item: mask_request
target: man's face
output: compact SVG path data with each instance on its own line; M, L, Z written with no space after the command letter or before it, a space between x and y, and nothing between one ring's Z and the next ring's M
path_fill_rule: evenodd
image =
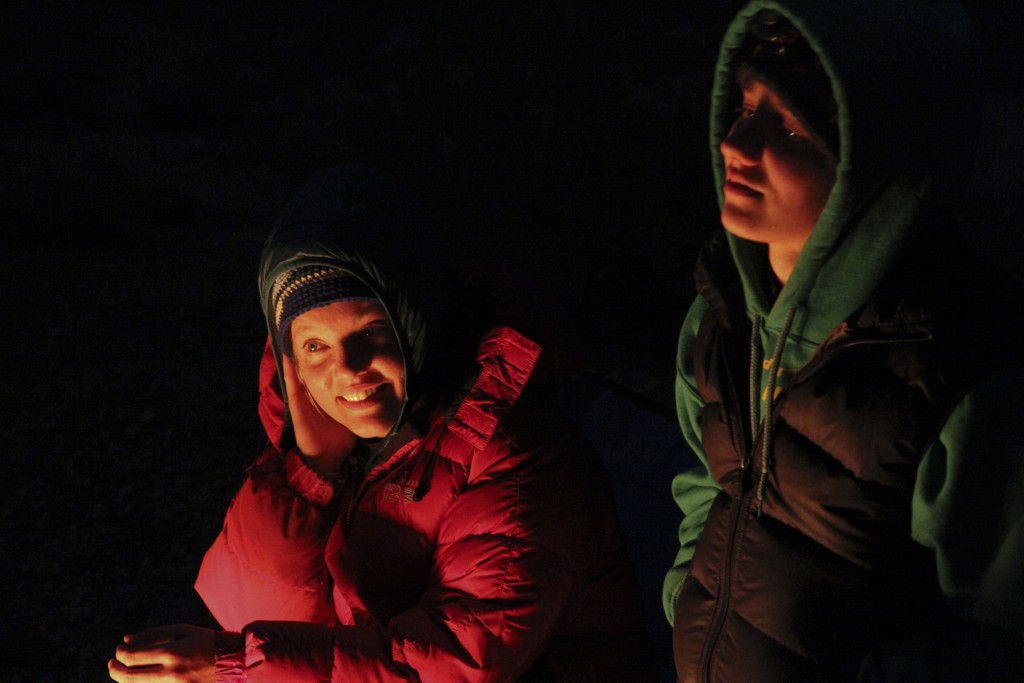
M405 373L401 350L394 330L383 308L376 302L348 301L335 303L308 311L298 316L291 324L292 345L298 376L318 405L332 418L361 438L379 438L387 435L398 419L405 397Z
M810 235L828 199L835 178L836 164L814 141L798 120L773 91L760 81L750 80L743 86L743 108L720 147L727 168L721 221L727 231L742 238L767 244L772 248L794 253L794 260Z

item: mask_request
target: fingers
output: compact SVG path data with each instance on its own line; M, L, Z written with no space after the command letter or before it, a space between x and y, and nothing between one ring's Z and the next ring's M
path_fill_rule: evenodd
M132 682L156 683L200 680L192 676L211 667L213 662L214 632L207 629L180 624L147 629L136 634L126 635L115 651L115 657L108 662L108 672L111 678L121 683Z
M294 427L306 428L308 423L320 414L309 403L307 395L303 388L294 362L286 356L282 356L282 368L285 386L285 392L292 421Z
M283 375L285 383L285 390L290 402L298 396L299 379L293 361L287 356L282 354L281 358Z
M151 642L137 643L126 643L118 646L115 650L115 661L127 667L156 667L161 668L170 662L171 657L164 645L170 641L162 641L158 643Z
M182 625L167 625L169 626L152 627L135 634L124 635L123 642L127 644L133 645L154 644L171 641L182 636Z
M121 683L158 683L164 679L164 674L163 667L159 666L131 667L115 659L108 660L108 673L110 678Z
M297 446L313 468L322 474L330 475L336 473L341 465L341 461L355 448L356 436L344 426L324 413L312 400L300 382L297 368L293 360L283 355L282 366L289 411Z

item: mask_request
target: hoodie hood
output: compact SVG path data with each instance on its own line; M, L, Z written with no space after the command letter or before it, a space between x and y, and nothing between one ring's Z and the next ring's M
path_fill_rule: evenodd
M834 3L817 0L752 1L740 11L727 30L721 46L713 84L710 129L711 156L720 207L724 200L725 165L719 146L733 122L742 97L737 82L737 57L751 19L761 10L775 10L799 29L818 57L830 81L838 112L838 163L831 195L785 286L777 294L769 290L770 270L765 246L728 234L729 249L740 274L748 318L763 319L762 344L767 350L791 317L791 329L780 367L800 368L836 326L862 307L898 258L918 240L943 239L937 232L953 230L949 217L965 187L977 135L976 51L970 23L958 4L940 0L846 0Z
M461 351L456 323L447 324L447 320L458 320L455 289L445 278L450 271L443 264L441 247L412 196L382 172L364 165L351 164L329 168L314 175L299 189L278 220L262 251L258 283L261 301L277 365L279 386L284 387L279 338L272 295L274 283L282 273L301 266L324 266L341 270L358 279L380 300L399 339L405 369L406 401L392 434L410 417L411 408L423 394L423 386L434 386L429 379ZM291 434L286 392L281 392L286 399L284 434Z

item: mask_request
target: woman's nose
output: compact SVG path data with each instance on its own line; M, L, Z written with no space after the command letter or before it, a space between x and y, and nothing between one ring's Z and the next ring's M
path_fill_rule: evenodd
M363 344L358 339L353 339L345 340L338 345L337 362L338 370L346 374L355 375L366 369L370 365L372 358L372 352Z

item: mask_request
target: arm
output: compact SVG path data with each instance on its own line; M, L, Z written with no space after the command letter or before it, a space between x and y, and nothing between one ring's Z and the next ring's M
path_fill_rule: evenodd
M951 414L935 442L919 464L912 506L911 532L914 540L934 551L938 582L956 618L927 624L901 642L886 644L863 661L857 681L899 680L929 682L939 680L1001 680L1024 667L1024 456L1024 397L1020 392L1020 377L1001 376L987 381L971 390Z
M934 550L940 585L954 611L969 621L994 625L1024 639L1024 398L1020 375L996 377L973 389L951 414L938 439L919 465L913 503L912 534L919 543Z
M248 477L229 508L221 532L205 556L195 587L222 627L237 630L255 619L290 619L332 624L335 619L322 550L337 516L334 481L323 476L339 471L341 459L350 452L356 439L349 431L314 409L300 389L294 368L286 357L281 361L297 448L279 451L281 425L285 424L285 407L277 383L277 364L268 341L260 366L260 414L273 444L248 472Z
M336 506L332 505L334 486L311 471L294 450L282 453L269 449L250 469L246 480L230 506L221 531L204 557L195 588L222 627L236 631L255 619L290 619L332 624L335 619L323 550L329 533L337 517Z
M400 632L400 658L414 670L431 673L431 680L509 681L518 679L548 645L574 585L582 573L581 564L594 568L597 524L591 514L595 487L588 485L585 469L570 466L574 453L548 447L533 453L503 458L484 470L447 511L439 538L431 580L418 609L400 615L388 625Z
M569 557L580 541L558 545L559 538L544 543L541 510L552 501L546 491L533 500L527 473L497 473L499 478L484 481L460 495L447 513L434 571L420 604L384 624L333 627L301 621L255 621L244 628L242 633L215 633L186 626L165 627L126 637L109 666L112 678L121 681L173 680L182 682L259 683L298 681L514 681L530 666L548 642L570 591L573 567L583 557ZM565 512L564 525L543 525L585 540L586 523L570 510L553 509L554 514ZM564 497L570 507L579 502L576 496Z
M291 424L298 448L280 450L286 422L286 408L278 385L276 360L268 340L261 363L259 413L270 440L268 448L247 473L246 480L229 507L222 530L204 558L195 587L216 619L229 631L218 632L187 625L162 626L126 636L107 666L112 679L120 681L176 681L194 683L244 679L235 659L245 640L236 631L255 619L287 619L328 624L336 622L323 554L324 544L336 520L335 482L322 476L335 473L356 440L349 431L313 410L298 387L293 366L285 360L282 369L289 401Z
M675 606L693 556L697 541L704 527L711 504L720 489L709 473L701 436L700 416L704 404L697 390L694 372L693 347L697 331L706 311L706 302L698 296L688 312L681 330L677 356L675 392L677 412L681 429L688 443L703 464L674 476L672 483L672 495L683 514L678 533L680 547L672 568L668 571L663 586L663 608L670 624L674 623Z
M559 447L543 446L500 456L453 498L440 525L433 565L425 592L417 605L384 623L359 627L267 622L252 623L245 630L246 646L235 662L250 683L275 680L376 680L513 681L522 675L549 643L577 578L584 573L581 565L592 563L602 533L597 524L589 476L573 453Z

